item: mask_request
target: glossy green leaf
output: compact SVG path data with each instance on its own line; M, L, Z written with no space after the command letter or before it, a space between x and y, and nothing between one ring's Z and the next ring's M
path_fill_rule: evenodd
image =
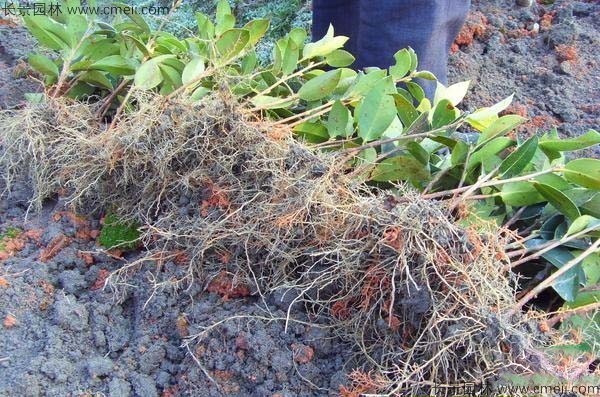
M55 50L68 50L72 44L71 39L65 29L64 25L58 23L44 15L37 15L35 16L24 16L23 20L29 31L42 45Z
M231 60L239 55L244 50L250 39L250 34L248 30L242 29L229 29L222 34L216 42L215 44L218 54L217 62L222 65L227 63Z
M374 181L386 182L388 181L411 180L424 181L429 178L429 173L425 167L416 159L414 157L407 155L384 159L383 161L374 168L371 174L370 179Z
M309 122L305 122L293 128L293 132L304 139L306 141L310 143L319 143L324 142L329 140L329 135L327 129L324 125L320 123Z
M303 58L308 59L325 56L340 48L345 44L349 37L341 36L335 36L333 26L330 25L326 34L323 38L313 43L309 43L304 46Z
M466 116L466 120L471 126L479 131L483 131L499 118L498 114L508 108L512 102L514 95L513 94L496 104L490 107L481 108L470 114Z
M391 95L384 94L384 86L376 87L364 98L358 111L358 123L359 129L358 134L366 142L372 141L380 138L393 121L396 115L396 109L394 99Z
M437 103L433 113L432 120L432 128L438 128L442 127L451 123L456 119L457 115L457 110L453 105L449 99L443 99Z
M205 69L205 64L203 59L199 57L193 57L191 61L184 67L182 74L182 84L188 84L201 78L204 73Z
M199 32L199 37L202 39L210 39L214 38L215 34L215 29L214 25L208 16L202 13L197 12L195 15Z
M393 76L394 80L399 80L406 76L410 70L411 64L411 55L407 49L402 49L394 54L395 64L389 68L390 75Z
M355 57L347 51L339 49L332 52L326 56L326 62L328 66L335 67L346 67L350 65L355 61Z
M544 197L536 190L532 183L528 182L513 182L502 185L500 196L505 204L511 206L518 207L531 205L545 201Z
M149 26L146 22L144 18L130 5L123 3L113 3L113 4L129 10L129 12L124 12L143 32L149 33L151 31Z
M51 60L47 57L41 54L34 54L29 57L28 61L32 67L32 68L46 76L51 76L58 77L59 70L56 64Z
M415 73L411 76L414 78L421 78L421 79L434 81L438 79L436 77L432 72L426 71L420 71Z
M135 74L134 81L135 86L139 87L139 88L148 90L157 87L163 80L163 75L156 61L151 60L144 63L140 66Z
M404 126L404 127L408 127L412 125L414 121L418 118L419 114L415 107L413 106L412 102L408 101L404 96L397 94L393 95L398 115Z
M221 35L222 33L227 31L233 28L235 24L235 18L232 13L230 6L227 0L221 0L217 3L216 20L216 24L215 31L217 35Z
M306 82L298 92L298 96L302 99L308 101L316 101L324 98L331 94L334 91L340 80L341 74L341 70L332 70L325 73Z
M553 206L559 211L565 215L572 220L574 220L581 216L580 212L576 205L563 193L557 189L549 185L537 182L533 182L533 185L538 192Z
M594 130L590 130L585 134L574 138L564 139L550 138L545 136L540 140L539 145L541 148L554 151L573 151L583 149L592 146L600 144L600 133Z
M441 101L445 99L449 101L452 105L457 106L461 102L468 91L470 81L465 81L457 83L447 87L438 81L436 89L434 96L434 104L437 104Z
M509 178L518 174L528 166L536 153L538 142L538 138L534 135L520 146L508 156L505 159L501 164L499 169L502 178Z
M365 74L361 72L355 77L355 81L348 91L345 96L347 98L358 98L367 94L386 77L386 70L375 70Z
M112 82L107 78L105 74L97 70L93 70L82 73L79 79L82 81L92 85L110 90L114 89Z
M526 121L526 119L520 116L516 115L507 115L502 117L501 117L495 121L490 125L481 133L478 143L490 140L497 137L502 136L513 130L520 125Z
M251 103L258 109L277 109L286 108L294 104L295 100L292 98L285 99L287 98L276 97L265 95L260 95L252 98Z
M579 159L573 160L566 164L564 174L565 178L569 181L583 187L596 190L600 190L600 160L594 159L583 158Z
M600 220L596 218L589 215L582 215L573 221L566 234L567 236L575 234L589 228L595 227L596 228L600 228Z
M94 62L93 64L89 66L89 69L100 70L108 72L113 74L120 75L131 75L137 72L134 64L127 59L119 55L112 55Z
M253 45L257 44L260 39L264 36L270 25L270 21L267 19L256 19L247 23L243 28L249 31L250 36L249 39L249 44Z
M333 106L329 113L326 125L330 137L334 137L339 136L346 137L348 134L348 125L350 118L350 112L340 101L336 101Z
M411 94L415 99L417 102L421 102L425 97L425 93L422 87L418 84L414 82L410 81L406 83L407 88Z

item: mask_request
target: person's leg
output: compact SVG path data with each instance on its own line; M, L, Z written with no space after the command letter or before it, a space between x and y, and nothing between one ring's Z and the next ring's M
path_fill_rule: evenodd
M442 83L447 83L447 66L449 49L465 20L470 4L470 0L362 0L360 10L360 25L357 56L356 68L375 66L385 68L394 63L393 54L400 49L410 46L415 50L419 59L419 70L428 70L435 74ZM430 82L425 82L428 97L432 97L436 85Z
M350 38L344 48L356 56L358 39L359 16L360 8L360 0L313 0L312 6L313 14L312 37L314 41L318 40L325 35L330 24L333 25L336 36L347 36Z

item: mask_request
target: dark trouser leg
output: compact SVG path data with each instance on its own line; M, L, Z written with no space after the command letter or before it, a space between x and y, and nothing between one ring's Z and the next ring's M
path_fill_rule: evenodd
M385 68L394 63L393 54L400 49L410 46L416 51L419 59L419 69L432 71L442 83L446 83L448 54L451 45L465 20L470 4L470 0L361 0L360 15L360 26L358 42L358 52L354 53L357 58L354 68L360 68L370 66ZM425 89L428 97L432 98L435 87L435 82L425 82Z
M336 36L347 36L350 38L344 48L356 56L357 52L360 4L360 0L313 0L312 9L313 7L313 18L312 35L313 41L318 40L324 36L330 24L332 24L334 28Z

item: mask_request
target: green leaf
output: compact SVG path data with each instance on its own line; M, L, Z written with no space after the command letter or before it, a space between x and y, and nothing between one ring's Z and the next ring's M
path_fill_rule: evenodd
M553 289L567 302L571 302L575 300L579 291L580 275L582 271L581 264L578 264L560 276L556 280L552 285ZM574 258L570 251L562 247L558 247L542 254L542 257L547 260L559 269Z
M88 69L100 70L108 72L113 74L120 75L131 75L136 73L135 66L127 59L119 55L112 55L105 58L99 60L90 65Z
M582 260L584 261L580 262L586 276L585 286L590 287L598 284L600 280L600 253L593 253ZM574 251L574 255L579 255L584 251ZM595 291L595 293L600 295L600 291ZM600 298L596 294L595 298Z
M215 37L215 29L214 25L208 16L202 13L198 12L195 15L199 31L199 35L200 39L209 40Z
M462 141L458 141L452 150L451 155L451 164L454 165L463 164L466 160L469 149L469 145Z
M508 108L512 102L514 95L514 93L500 102L490 107L481 108L470 114L465 118L466 120L471 126L479 131L483 131L498 119L498 114Z
M278 40L274 48L275 54L274 59L273 70L274 72L281 71L285 75L292 74L297 67L299 56L299 46L295 41L288 37Z
M217 5L216 20L216 28L215 30L218 35L234 27L235 23L235 18L232 13L230 6L227 0L220 0Z
M542 197L530 182L513 182L502 185L500 196L505 204L511 206L518 207L531 205L545 201L544 197Z
M425 93L422 87L418 84L414 82L410 81L406 83L407 88L411 94L416 100L418 103L422 102L424 98L425 100Z
M269 96L265 95L260 95L252 98L251 102L256 108L261 109L277 109L286 108L294 104L295 100L292 98L286 100L285 98Z
M590 215L600 219L600 193L596 194L588 200L584 201L580 206L582 213Z
M429 178L429 173L425 167L416 159L410 155L405 155L403 156L393 157L384 160L374 168L371 174L370 179L374 181L385 182L390 181L407 180L423 182Z
M565 178L569 181L583 187L596 190L600 190L600 160L594 159L583 158L579 159L573 160L566 164L564 174Z
M394 99L391 95L384 94L384 86L380 85L372 90L362 101L358 113L359 136L366 142L372 141L380 138L393 121L396 115L396 109Z
M41 54L34 54L29 57L28 61L32 67L32 68L46 76L58 77L59 71L57 65L51 60L47 57Z
M403 96L399 94L393 95L398 115L404 126L407 128L412 125L414 121L418 118L419 114L412 102L408 100Z
M68 35L64 27L64 25L60 24L45 16L38 15L36 16L24 16L23 19L29 31L42 45L55 50L68 50L71 45L71 39Z
M348 134L348 124L350 120L350 112L338 99L334 104L329 114L326 126L330 137L334 137L339 136L346 137Z
M320 100L328 96L334 91L340 80L341 74L341 69L329 71L308 81L302 86L298 92L298 96L305 101L315 101Z
M249 43L254 46L258 43L258 42L264 35L269 28L270 22L268 19L256 19L247 23L243 28L249 31L250 36L249 39Z
M483 162L484 160L496 155L511 146L516 142L508 138L504 137L497 137L484 144L480 149L475 151L470 158L468 164L468 169L470 170Z
M559 211L566 216L572 220L574 220L581 216L580 212L576 205L563 193L557 189L549 185L537 182L533 182L535 189L553 206Z
M306 141L310 143L319 143L324 142L329 140L329 135L325 126L321 123L305 122L293 128L293 132L294 132L301 137Z
M163 76L157 62L151 59L152 60L147 61L140 66L135 74L134 81L135 86L139 87L139 88L148 90L157 87L163 80Z
M432 72L428 71L419 71L412 75L413 78L420 78L422 79L434 81L438 79L436 77Z
M193 57L191 61L187 64L183 70L182 77L182 82L184 85L192 82L199 79L203 74L205 70L205 66L203 58L198 57Z
M600 220L594 217L587 215L582 215L573 221L566 234L566 236L572 235L582 231L588 228L593 227L597 228L600 227Z
M411 64L411 55L407 49L402 49L394 54L394 58L397 63L389 68L389 72L391 76L393 76L394 80L399 80L406 76L410 70Z
M434 110L432 118L432 128L439 128L449 124L453 122L457 117L457 109L453 105L449 99L444 99L439 101Z
M309 43L305 45L303 53L303 58L308 59L317 57L326 56L336 50L340 48L345 44L349 37L341 36L334 36L334 30L332 25L330 25L326 34L323 38L314 43Z
M501 117L495 121L482 132L478 141L478 143L484 142L497 137L502 136L506 134L514 129L526 121L526 119L520 116L516 115L507 115L502 117Z
M326 62L329 66L338 68L341 67L346 67L350 65L355 61L355 57L350 53L344 50L340 49L332 52L326 56Z
M366 74L361 72L355 77L355 82L348 91L344 97L347 98L360 98L368 93L379 83L386 77L386 70L373 70Z
M201 86L194 90L190 96L190 99L194 101L200 100L211 92L211 90L205 87Z
M135 11L135 8L133 8L129 5L124 3L113 3L114 5L129 9L132 12L128 12L124 13L144 32L149 33L151 32L151 30L149 26L141 15Z
M444 99L448 100L452 105L457 106L461 102L468 91L470 81L459 82L448 87L446 87L438 81L436 91L434 95L434 105L438 103Z
M529 165L535 154L537 149L538 140L537 136L534 135L508 156L506 158L501 164L499 169L502 178L509 178L518 174L522 171Z
M250 39L250 32L244 29L231 29L224 32L215 43L219 57L217 61L222 66L240 54L244 50Z
M554 151L573 151L583 149L595 145L600 144L600 133L594 130L590 130L585 134L575 138L565 139L557 139L549 138L545 135L540 141L539 146L544 149Z
M164 78L164 81L174 89L179 88L182 84L181 75L179 71L172 67L164 63L159 63L158 65Z
M82 81L98 87L105 88L111 90L114 88L112 82L106 77L104 73L96 70L93 70L82 73L79 79Z

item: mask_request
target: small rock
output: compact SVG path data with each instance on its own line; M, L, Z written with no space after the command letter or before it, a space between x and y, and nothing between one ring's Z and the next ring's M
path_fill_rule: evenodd
M109 358L98 356L100 357L93 357L89 359L86 366L89 376L93 378L99 377L103 377L108 376L112 372L113 366L113 362Z
M85 278L82 274L75 270L66 270L61 273L59 277L59 282L61 287L69 294L74 294L85 288L87 285Z
M89 315L86 307L82 304L77 303L75 296L71 295L64 296L57 293L58 297L54 305L54 321L63 328L78 331L82 331L87 328Z
M131 392L131 387L128 381L118 378L113 378L109 384L109 397L128 397Z
M302 344L292 344L293 353L294 361L300 364L305 364L311 361L314 355L314 351L312 347Z
M140 371L146 374L150 374L159 368L160 364L164 359L166 354L165 350L162 346L158 345L153 345L141 355L139 367Z
M158 393L153 379L149 376L141 374L134 373L130 379L133 386L134 391L138 396L151 397L158 397Z
M571 62L567 61L564 61L560 63L559 68L561 73L568 75L573 75L574 72L573 69Z
M40 370L43 373L49 378L55 381L55 382L62 383L67 381L68 377L73 371L73 366L69 361L62 359L49 359L41 365Z

